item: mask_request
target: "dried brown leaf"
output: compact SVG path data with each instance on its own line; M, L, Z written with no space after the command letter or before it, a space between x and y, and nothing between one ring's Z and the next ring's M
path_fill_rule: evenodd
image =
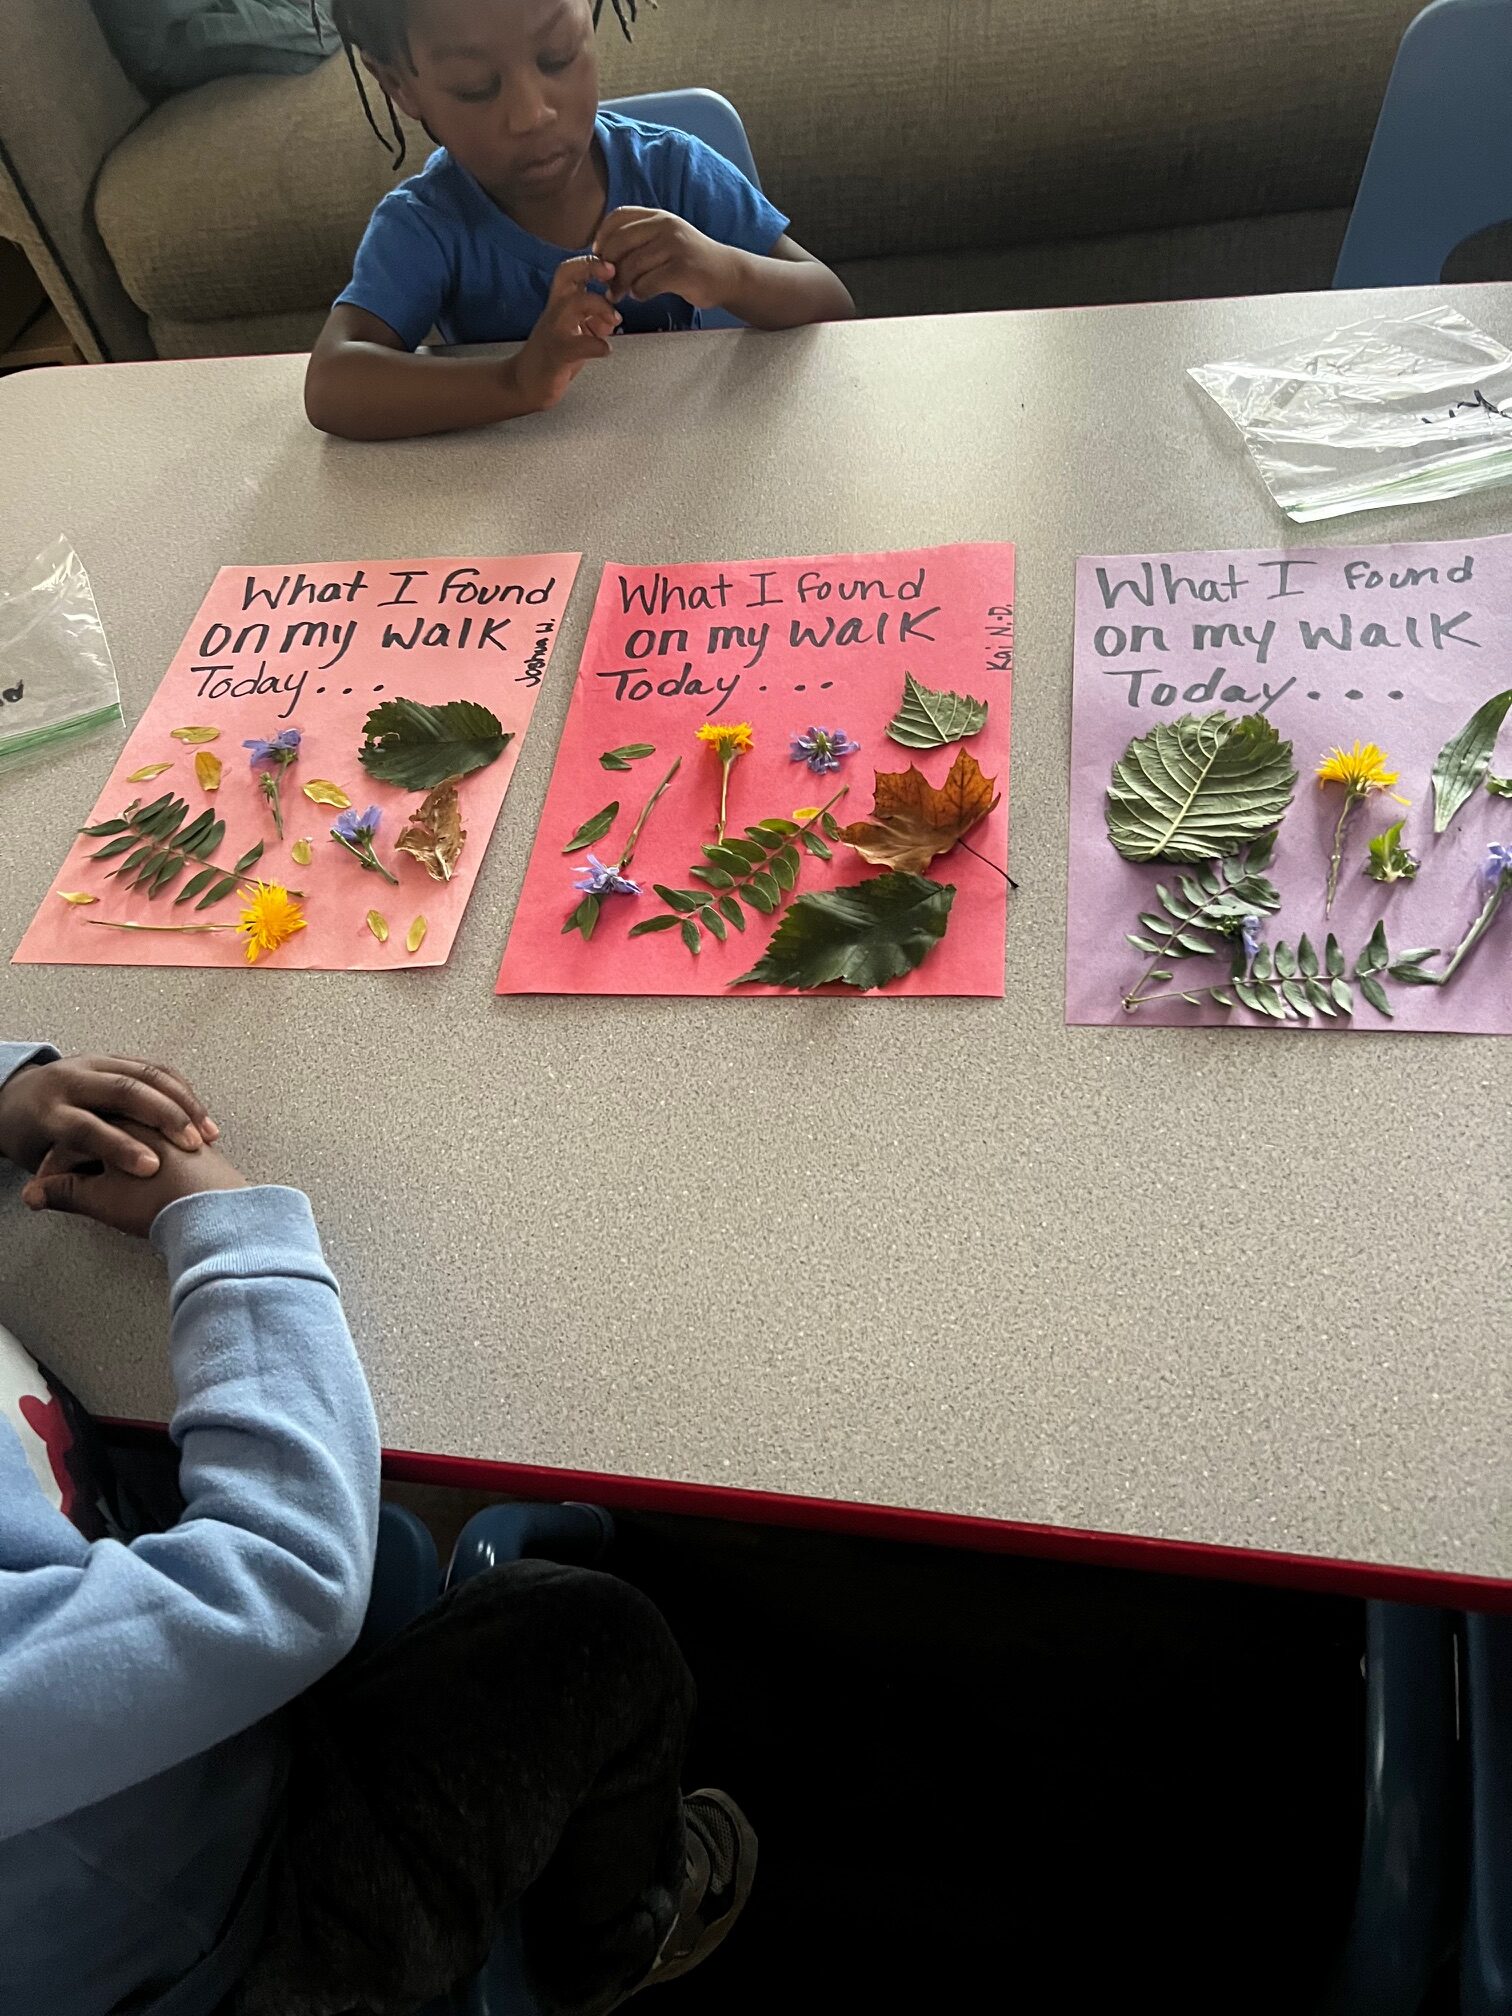
M936 856L949 850L997 807L996 780L985 777L975 756L963 750L957 757L942 788L933 787L915 765L901 773L876 773L874 810L870 819L842 828L841 838L869 863L905 873L921 874Z
M407 853L424 867L432 879L449 882L468 835L461 823L457 786L459 781L456 777L444 781L430 792L405 826L396 843L396 851Z

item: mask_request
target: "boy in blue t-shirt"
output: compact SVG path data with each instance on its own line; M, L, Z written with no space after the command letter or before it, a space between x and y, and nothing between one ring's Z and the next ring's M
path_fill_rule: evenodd
M421 124L439 146L423 171L381 200L359 249L352 281L337 301L312 354L306 382L306 411L317 428L356 439L398 438L495 422L555 406L586 362L608 356L615 332L697 327L700 310L721 308L755 327L778 329L852 316L855 306L840 279L786 235L787 218L722 156L687 134L599 110L594 31L604 0L334 0L333 15L355 69L358 54L390 103ZM448 345L522 340L524 348L508 360L415 354L434 327ZM613 0L617 16L634 15L637 0Z

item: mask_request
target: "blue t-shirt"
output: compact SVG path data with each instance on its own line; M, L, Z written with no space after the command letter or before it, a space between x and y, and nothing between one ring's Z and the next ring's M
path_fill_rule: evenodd
M436 328L448 344L524 340L539 319L558 265L584 252L547 243L520 228L477 183L442 147L421 172L381 199L358 250L353 279L336 303L359 306L385 322L411 351ZM790 222L742 173L711 148L686 133L600 111L596 129L607 167L607 213L628 205L670 211L722 244L765 256ZM626 333L698 326L698 312L679 296L666 294L646 302L618 302Z

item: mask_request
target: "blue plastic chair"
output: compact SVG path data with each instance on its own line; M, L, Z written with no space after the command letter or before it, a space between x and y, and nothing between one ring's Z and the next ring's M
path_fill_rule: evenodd
M1337 289L1438 283L1448 254L1469 235L1512 217L1512 0L1436 0L1408 26L1396 58L1334 278Z
M702 140L742 172L760 190L761 183L746 131L736 107L720 94L704 88L689 88L606 101L604 108L647 123L666 125ZM701 317L703 328L738 329L747 326L723 310L706 310Z
M1465 1724L1469 1761L1469 1831L1466 1911L1461 1940L1460 2016L1507 2016L1512 2010L1512 1618L1471 1615L1465 1619Z
M448 1567L445 1586L449 1588L501 1564L530 1556L589 1566L602 1558L614 1534L610 1515L593 1505L495 1505L476 1515L463 1529ZM434 1538L421 1520L405 1508L386 1503L381 1507L373 1590L358 1652L379 1646L432 1606L442 1589ZM486 1965L476 1980L425 2006L418 2016L537 2016L537 2007L525 1976L517 1922L512 1916L504 1926Z
M1359 1874L1352 1923L1322 2007L1327 2016L1416 2016L1453 1938L1451 1879L1457 1811L1456 1789L1454 1612L1371 1601L1366 1605L1365 1810Z

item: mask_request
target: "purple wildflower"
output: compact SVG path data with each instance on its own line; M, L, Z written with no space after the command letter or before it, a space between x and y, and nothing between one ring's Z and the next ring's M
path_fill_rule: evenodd
M575 880L573 886L588 895L599 896L616 893L637 896L642 893L641 885L622 876L616 867L607 866L591 850L587 855L588 872Z
M1244 952L1247 960L1252 961L1260 948L1262 935L1262 923L1259 916L1251 914L1242 918L1241 933Z
M243 747L253 752L249 760L253 768L267 766L286 767L298 759L303 732L293 727L280 732L270 740L252 739L244 741Z
M857 752L861 745L847 737L844 731L811 726L805 735L795 736L791 742L791 761L806 763L813 774L821 775L839 770L841 759Z
M1482 879L1489 893L1501 885L1504 877L1512 877L1512 845L1504 843L1490 843L1487 852L1487 857L1481 868Z
M377 806L370 806L360 815L354 808L343 811L337 818L333 831L339 838L356 846L370 845L377 835L383 815Z

